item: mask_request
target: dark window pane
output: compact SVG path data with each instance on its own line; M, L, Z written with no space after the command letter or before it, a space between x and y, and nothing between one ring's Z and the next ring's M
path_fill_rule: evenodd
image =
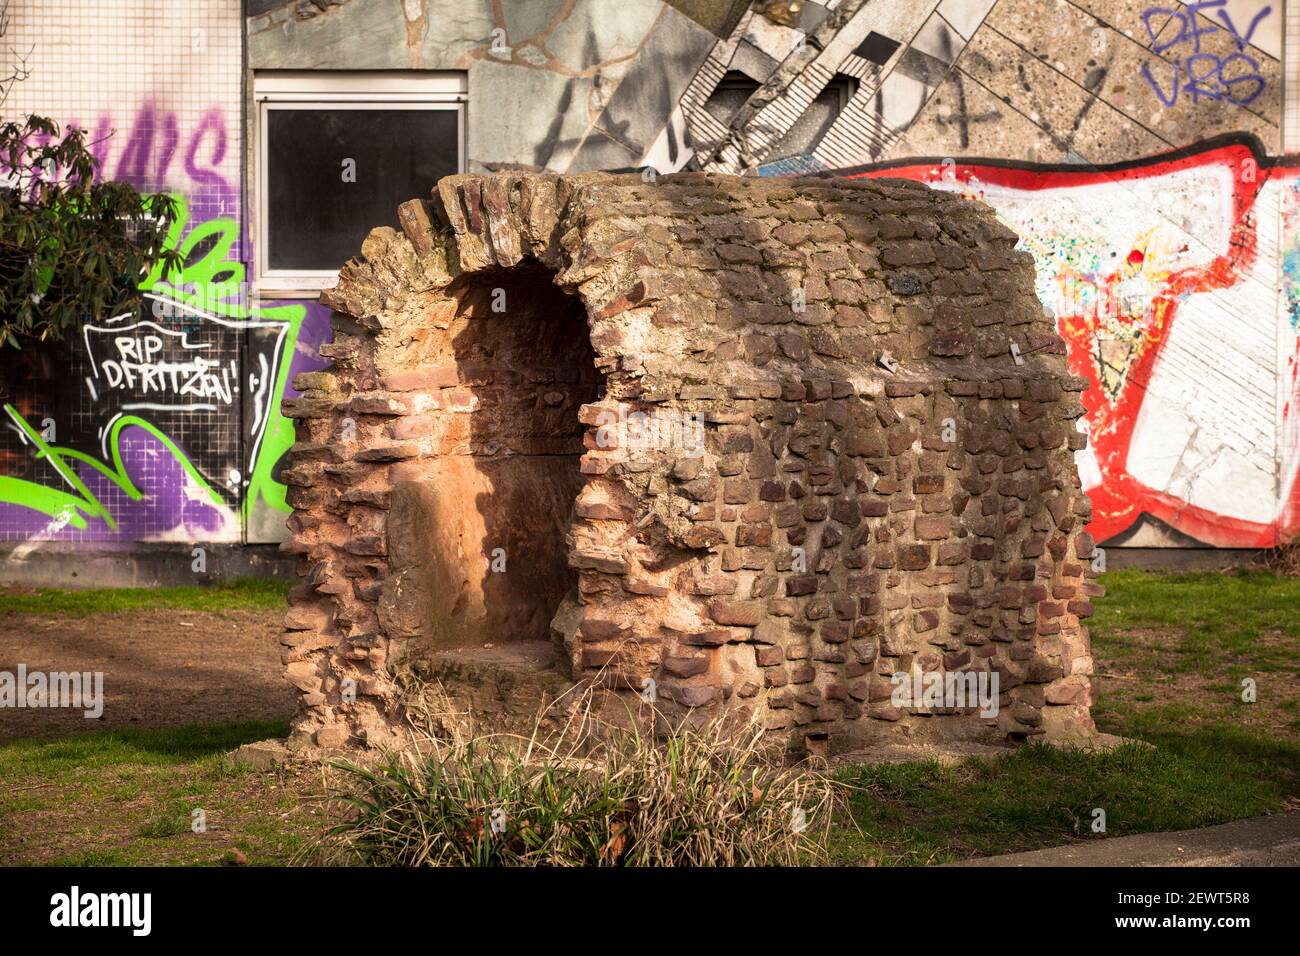
M881 66L886 64L900 45L898 41L873 31L869 33L863 41L853 52L857 55Z
M270 109L267 121L267 151L268 265L273 270L337 269L360 251L361 242L372 228L383 225L398 226L396 207L410 198L427 197L440 177L458 172L458 115L456 110L366 109ZM355 182L344 182L344 160L355 160Z
M706 102L704 107L717 121L727 124L760 86L757 81L738 71L728 71Z

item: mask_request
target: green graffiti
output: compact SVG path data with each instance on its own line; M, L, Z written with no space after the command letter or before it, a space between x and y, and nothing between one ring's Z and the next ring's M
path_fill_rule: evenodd
M216 218L197 224L186 233L189 217L188 205L181 196L173 196L177 213L169 229L165 245L180 252L180 265L169 269L159 262L140 284L140 290L172 303L231 319L285 322L286 326L276 380L268 394L270 405L240 509L246 522L259 502L283 512L290 511L284 486L272 478L273 466L295 441L294 424L280 413L280 402L289 379L290 367L306 308L301 303L264 307L248 298L244 264L229 258L238 238L238 224L230 218ZM116 418L104 443L112 457L111 465L81 451L46 444L39 433L10 405L5 410L35 451L35 459L47 461L72 491L52 488L30 481L0 475L0 501L36 510L82 530L89 519L102 521L110 530L117 531L116 519L79 478L78 464L100 472L136 502L142 497L123 464L120 448L120 432L127 427L140 427L159 440L186 472L219 506L223 498L210 486L181 449L153 423L134 414ZM202 250L195 262L189 260Z
M141 289L198 309L237 319L267 319L286 322L289 326L284 342L261 443L249 477L249 486L242 505L244 520L248 520L259 501L283 512L292 511L286 500L286 488L272 477L273 466L295 441L295 426L280 413L280 402L289 379L291 362L306 309L301 303L268 307L252 306L247 295L246 272L242 263L227 258L238 236L237 225L230 219L213 219L198 225L182 238L189 209L181 197L177 197L177 216L168 233L167 243L178 250L183 264L175 273L168 273L160 262L141 284ZM213 244L196 263L189 264L189 259L196 248L209 241Z
M113 458L111 468L92 456L79 451L47 444L39 432L9 404L3 408L34 448L36 460L47 460L77 494L73 494L12 478L0 478L0 500L10 500L6 495L20 485L29 486L36 492L21 503L81 529L86 527L86 517L100 519L112 530L117 530L116 521L109 511L81 480L73 463L81 463L99 472L114 483L134 502L143 497L131 480L123 462L120 447L120 432L128 426L140 427L159 440L182 466L190 477L219 505L222 501L220 494L212 489L171 439L151 423L137 416L123 416L115 420L106 441Z

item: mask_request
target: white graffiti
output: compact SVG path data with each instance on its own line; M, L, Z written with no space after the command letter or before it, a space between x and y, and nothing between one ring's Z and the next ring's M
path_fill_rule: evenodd
M239 372L237 358L233 356L225 360L205 357L202 353L213 348L211 342L191 341L187 332L170 330L146 321L124 326L85 326L85 338L95 378L110 391L126 392L145 400L122 404L124 409L177 409L189 411L214 411L219 405L230 406L236 401ZM110 337L109 357L97 358L91 335ZM167 398L177 399L174 404L161 400ZM159 401L148 400L148 396L157 396Z

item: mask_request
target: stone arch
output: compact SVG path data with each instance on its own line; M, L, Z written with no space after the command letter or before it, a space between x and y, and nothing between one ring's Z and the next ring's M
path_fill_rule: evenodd
M395 481L387 526L389 568L403 580L387 588L378 608L385 633L409 638L428 650L549 640L551 618L577 585L577 572L569 567L565 541L574 504L584 480L578 463L584 450L580 408L601 398L605 382L596 367L583 304L554 283L554 274L534 259L524 259L515 265L462 273L443 293L456 308L446 330L434 329L420 342L418 367L431 372L437 388L427 411L394 424L394 438L426 444L431 459Z
M536 633L552 602L560 672L636 705L653 685L660 712L747 712L798 747L925 731L974 736L1090 733L1091 663L1083 624L1097 587L1085 581L1088 506L1072 461L1083 381L1067 374L1063 344L1034 296L1032 262L986 207L906 181L758 180L689 173L646 183L633 176L501 174L448 177L430 200L403 204L397 229L375 229L322 301L335 310L331 370L297 377L302 396L285 405L301 429L289 469L291 550L303 555L304 584L293 591L284 639L288 677L303 692L295 732L321 746L387 743L400 723L402 676L446 643L480 643L496 629ZM998 712L890 699L899 672L999 679ZM584 327L593 373L549 390L523 358L554 345L539 329L561 311ZM577 584L562 600L484 576L479 546L508 538L527 564ZM456 603L468 582L468 606L483 611L477 631ZM470 360L493 349L510 352L509 368ZM542 457L571 454L580 476ZM584 427L564 432L558 407ZM573 516L554 515L572 490ZM496 289L505 293L499 320L491 310Z

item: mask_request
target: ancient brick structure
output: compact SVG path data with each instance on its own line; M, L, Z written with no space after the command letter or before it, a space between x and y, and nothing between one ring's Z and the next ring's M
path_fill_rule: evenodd
M284 634L288 677L302 692L297 738L326 746L387 743L400 720L408 676L478 652L544 667L553 642L563 680L589 680L633 713L654 703L667 716L732 709L755 714L796 747L940 733L975 738L1089 734L1092 665L1084 619L1091 609L1089 510L1073 461L1084 380L1067 374L1063 344L1035 296L1032 261L986 207L909 181L771 180L685 173L657 180L599 174L568 177L508 173L445 178L430 202L414 200L400 208L401 230L375 229L324 301L336 311L332 371L302 375L285 412L299 420L299 441L284 477L295 508L288 547L306 559ZM896 672L997 674L997 716L929 700L891 701Z

